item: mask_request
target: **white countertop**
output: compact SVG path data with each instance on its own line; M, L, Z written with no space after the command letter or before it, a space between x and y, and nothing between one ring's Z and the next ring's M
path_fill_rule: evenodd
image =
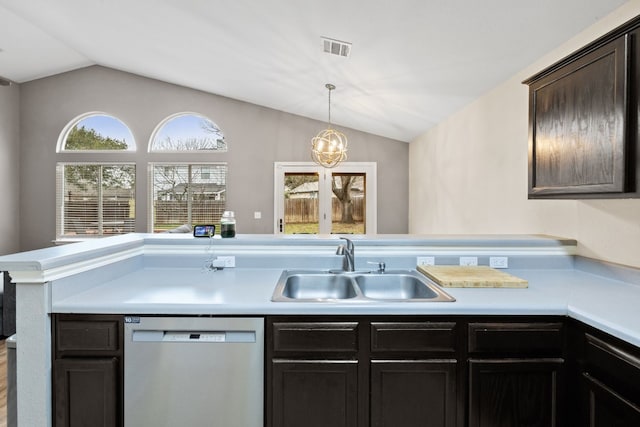
M506 270L511 274L529 280L529 287L525 289L447 288L446 292L456 298L456 302L334 302L271 302L271 295L283 269L243 268L227 268L221 271L206 271L200 268L150 268L146 267L70 296L58 298L55 287L52 292L52 312L65 313L172 314L264 315L283 314L326 315L336 314L371 315L567 315L640 347L640 285L627 283L573 269L536 269Z
M356 257L361 264L382 259L395 268L413 268L418 255L436 255L436 264L455 264L460 255L475 255L482 262L495 255L509 256L510 273L529 281L528 289L446 289L456 302L374 302L370 301L327 303L271 302L273 288L284 268L326 269L338 267L341 259L335 255L335 247L342 242L338 236L308 236L241 235L232 239L196 239L189 235L153 234L129 234L119 236L0 257L0 270L9 270L17 283L52 283L50 299L45 303L51 312L68 313L268 315L272 314L453 315L568 315L640 347L640 270L574 258L576 241L552 236L524 235L432 235L428 236L408 235L350 236L356 245ZM214 272L201 269L204 258L218 255L236 255L237 267Z

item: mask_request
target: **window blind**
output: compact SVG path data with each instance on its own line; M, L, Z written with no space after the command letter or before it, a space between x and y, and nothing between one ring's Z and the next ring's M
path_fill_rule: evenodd
M87 237L95 237L133 232L135 228L135 164L58 163L56 172L57 216L56 214L57 238L78 236Z

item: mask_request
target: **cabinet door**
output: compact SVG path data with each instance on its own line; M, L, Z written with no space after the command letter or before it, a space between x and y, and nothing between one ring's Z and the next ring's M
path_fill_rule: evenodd
M376 361L371 362L371 427L454 427L456 423L456 360L420 361Z
M81 426L102 427L114 427L119 425L118 396L118 362L116 358L108 359L59 359L54 362L55 387L54 394L55 427Z
M311 360L307 361L274 360L272 366L272 423L272 427L356 427L358 419L358 363L354 361Z
M577 194L616 193L628 192L625 165L628 146L625 134L627 101L626 95L627 37L622 36L562 67L531 84L529 107L530 122L529 137L529 197Z
M494 360L469 360L469 381L470 385L469 396L469 427L510 427L517 426L540 427L560 426L562 418L560 412L561 402L559 402L563 382L562 367L563 363L562 359L498 359Z
M587 427L619 427L640 426L640 408L622 397L617 393L602 383L585 373L583 377L586 390L585 397L586 401L584 406L587 410L585 415L588 419Z

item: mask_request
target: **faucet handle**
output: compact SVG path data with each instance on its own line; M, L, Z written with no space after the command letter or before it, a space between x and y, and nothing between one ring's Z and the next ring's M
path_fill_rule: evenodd
M366 263L370 264L374 264L378 266L378 273L384 273L386 268L386 266L385 262L379 261L369 261Z
M347 250L352 251L354 247L353 241L348 238L340 236L339 238L345 240L346 242L346 246Z

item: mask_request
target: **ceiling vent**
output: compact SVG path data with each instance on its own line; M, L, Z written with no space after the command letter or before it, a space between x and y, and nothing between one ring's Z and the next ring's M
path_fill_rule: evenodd
M324 52L329 54L341 56L346 58L350 56L352 44L348 42L341 41L325 37L321 37L323 44L323 48Z

